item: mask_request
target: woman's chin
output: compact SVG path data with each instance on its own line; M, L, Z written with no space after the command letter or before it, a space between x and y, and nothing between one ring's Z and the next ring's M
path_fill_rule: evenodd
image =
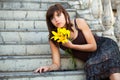
M58 28L65 28L65 26L58 26Z
M58 27L56 28L64 28L60 26Z

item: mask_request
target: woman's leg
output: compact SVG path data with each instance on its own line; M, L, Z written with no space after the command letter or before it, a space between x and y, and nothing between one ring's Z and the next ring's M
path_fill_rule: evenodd
M114 73L110 75L110 80L120 80L120 73Z

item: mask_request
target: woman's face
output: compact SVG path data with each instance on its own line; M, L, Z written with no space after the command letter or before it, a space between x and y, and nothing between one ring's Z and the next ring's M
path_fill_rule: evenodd
M60 28L61 27L65 27L66 22L64 14L61 12L55 12L51 20L52 24L55 26Z

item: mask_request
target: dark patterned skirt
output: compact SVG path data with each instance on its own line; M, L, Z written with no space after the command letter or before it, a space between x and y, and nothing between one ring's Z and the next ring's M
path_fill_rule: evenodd
M88 78L85 80L110 80L109 77L111 74L116 73L120 73L120 53L119 48L115 41L114 41L111 39L103 37L98 37L100 38L96 41L97 43L97 47L98 47L96 51L92 54L86 62L85 65L86 78Z

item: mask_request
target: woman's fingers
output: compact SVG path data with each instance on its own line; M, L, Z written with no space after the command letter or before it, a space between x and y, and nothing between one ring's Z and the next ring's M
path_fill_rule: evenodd
M48 71L49 69L47 66L45 69L44 67L44 72Z
M37 72L35 73L40 72L40 68L38 68L33 72Z
M41 68L37 68L34 72L38 73L39 72L40 73L48 71L50 69L47 67L39 67Z

